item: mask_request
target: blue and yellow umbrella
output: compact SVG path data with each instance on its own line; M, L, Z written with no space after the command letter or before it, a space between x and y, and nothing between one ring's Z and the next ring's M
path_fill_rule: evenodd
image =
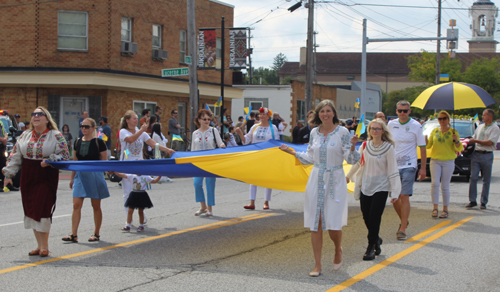
M475 85L457 82L450 82L448 83L439 84L428 88L419 95L412 104L411 106L425 110L430 109L457 110L471 108L484 108L496 102L485 90Z

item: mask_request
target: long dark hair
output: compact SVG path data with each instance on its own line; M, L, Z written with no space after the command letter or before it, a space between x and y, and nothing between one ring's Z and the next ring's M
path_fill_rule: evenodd
M161 124L157 123L155 123L152 127L151 134L150 132L150 137L152 138L155 132L161 139L162 137L161 128Z

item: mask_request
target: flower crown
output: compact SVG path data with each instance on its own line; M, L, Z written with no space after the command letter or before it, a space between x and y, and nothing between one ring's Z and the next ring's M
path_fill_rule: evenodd
M259 109L259 113L263 113L268 115L271 118L273 114L272 111L267 108L262 107Z

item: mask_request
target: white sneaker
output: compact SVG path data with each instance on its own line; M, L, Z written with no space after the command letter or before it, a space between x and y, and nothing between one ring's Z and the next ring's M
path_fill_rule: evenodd
M147 224L148 220L148 219L145 213L144 214L144 225Z

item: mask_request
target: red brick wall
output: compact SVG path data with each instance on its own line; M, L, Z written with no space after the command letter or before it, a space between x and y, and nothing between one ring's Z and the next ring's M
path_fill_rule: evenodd
M297 81L293 81L291 87L292 85L292 92L296 93L292 95L291 105L292 113L292 120L291 125L295 126L297 122L297 100L305 100L305 82ZM322 100L329 99L333 101L336 106L337 92L336 87L313 84L313 95L312 93L313 98L312 105L314 110L315 104L315 100L318 99Z
M160 69L186 67L179 62L179 51L180 29L187 30L187 1L153 0L82 0L76 1L64 0L60 1L2 8L2 17L0 17L0 37L2 41L0 67L53 67L109 69L156 75L162 74ZM88 12L88 53L57 50L58 10L84 11ZM196 28L221 27L221 17L225 16L225 27L233 27L233 9L229 7L205 0L196 0ZM120 52L121 36L121 16L133 18L132 41L138 44L138 53L132 57L122 56ZM162 49L167 50L169 55L166 61L152 61L152 24L162 24ZM199 81L220 83L220 71L212 70L199 70ZM229 35L226 29L226 40L225 61L229 59ZM232 84L232 70L226 70L225 83ZM33 0L18 0L15 4L33 3ZM222 36L218 29L218 37Z

